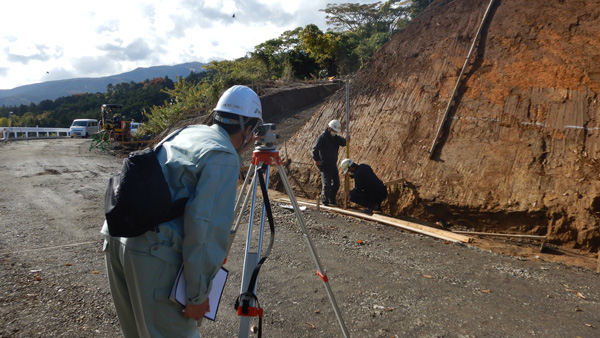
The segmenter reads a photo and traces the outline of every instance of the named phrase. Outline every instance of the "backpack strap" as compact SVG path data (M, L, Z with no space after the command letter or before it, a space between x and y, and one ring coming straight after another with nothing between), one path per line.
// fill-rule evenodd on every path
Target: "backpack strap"
M171 203L169 210L167 214L163 219L161 219L160 223L166 222L181 217L184 213L186 204L189 199L188 197L184 198L181 198ZM174 137L186 127L182 127L172 132L167 136L160 141L153 149L156 154L162 146L164 142L168 141Z

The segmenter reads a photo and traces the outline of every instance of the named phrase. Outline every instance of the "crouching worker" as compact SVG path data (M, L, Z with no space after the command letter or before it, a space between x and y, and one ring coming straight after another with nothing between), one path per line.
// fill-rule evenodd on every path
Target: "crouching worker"
M260 98L251 88L243 86L233 86L223 93L214 110L213 125L194 125L186 127L173 137L165 141L156 154L173 199L189 198L182 216L159 224L158 232L148 231L136 237L111 237L106 221L102 231L106 237L104 250L111 293L124 337L199 337L198 323L209 310L208 296L212 286L212 280L219 270L225 258L233 219L237 184L240 169L239 154L253 145L255 127L262 122L262 112ZM185 308L169 299L169 295L182 263L187 283L187 296Z
M350 159L345 159L340 162L340 167L343 171L343 174L350 172L350 176L355 180L355 187L349 193L349 200L366 208L362 211L370 215L374 211L381 211L381 203L387 196L387 188L383 183L374 173L370 166L366 164L356 164Z

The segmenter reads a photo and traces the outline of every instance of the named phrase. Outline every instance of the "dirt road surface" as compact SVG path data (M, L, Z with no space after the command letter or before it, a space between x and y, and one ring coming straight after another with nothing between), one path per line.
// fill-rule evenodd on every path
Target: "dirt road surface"
M530 260L497 254L471 246L455 244L344 216L309 209L302 213L318 254L329 276L329 282L351 337L600 337L600 275L588 269L534 259ZM119 337L120 333L107 282L99 230L103 220L102 207L104 190L108 177L120 168L122 159L96 150L88 151L89 140L75 139L8 142L0 145L0 304L0 337ZM263 330L264 337L343 337L321 280L315 275L316 269L294 214L275 203L274 214L276 229L274 248L259 277L258 297L265 312ZM239 319L231 308L239 292L246 230L241 229L226 265L230 273L216 321L203 323L199 331L203 337L234 337L238 335Z

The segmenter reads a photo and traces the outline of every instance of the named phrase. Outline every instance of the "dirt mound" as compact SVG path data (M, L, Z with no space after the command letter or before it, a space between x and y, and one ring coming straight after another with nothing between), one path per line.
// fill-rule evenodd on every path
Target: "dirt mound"
M394 186L384 210L395 216L409 216L438 222L449 227L466 227L477 230L527 233L547 236L554 244L596 252L600 247L599 221L600 207L600 190L598 158L600 127L600 59L596 51L600 49L599 33L600 1L531 0L525 5L519 0L496 0L483 27L481 36L449 113L443 135L433 156L430 152L439 126L474 38L490 0L441 0L434 2L420 18L414 21L384 46L350 83L350 154L355 161L369 163L384 181L405 180L400 186ZM314 140L332 118L339 118L345 124L345 94L343 89L332 96L288 143L286 151L290 176L299 193L312 198L318 194L320 183L317 170L306 170Z

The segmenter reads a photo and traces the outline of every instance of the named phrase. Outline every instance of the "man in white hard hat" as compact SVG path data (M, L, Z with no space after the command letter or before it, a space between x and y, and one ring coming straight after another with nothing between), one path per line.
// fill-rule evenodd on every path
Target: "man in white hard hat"
M137 237L127 238L111 237L106 226L101 231L106 237L104 249L111 292L124 337L198 337L198 323L209 310L208 296L212 286L212 281L225 259L233 217L236 191L240 168L239 154L250 147L254 140L254 130L262 121L262 111L260 99L256 93L246 86L233 86L223 93L214 110L213 126L199 125L188 126L171 139L164 142L157 155L174 201L183 198L189 198L182 217L160 224L158 232L149 231ZM186 308L168 299L179 270L183 264L187 285Z
M344 174L350 172L350 176L355 180L355 186L349 193L349 200L366 208L362 211L368 214L372 214L373 211L381 211L381 203L387 196L387 188L379 178L375 174L370 166L366 164L357 164L350 159L345 159L340 162L340 167Z
M337 194L340 184L339 176L337 168L337 164L339 147L346 146L346 139L338 135L341 131L341 125L340 121L335 119L330 121L326 129L317 139L313 147L312 155L316 165L321 172L322 189L321 198L323 204L327 206L338 206L336 199Z

